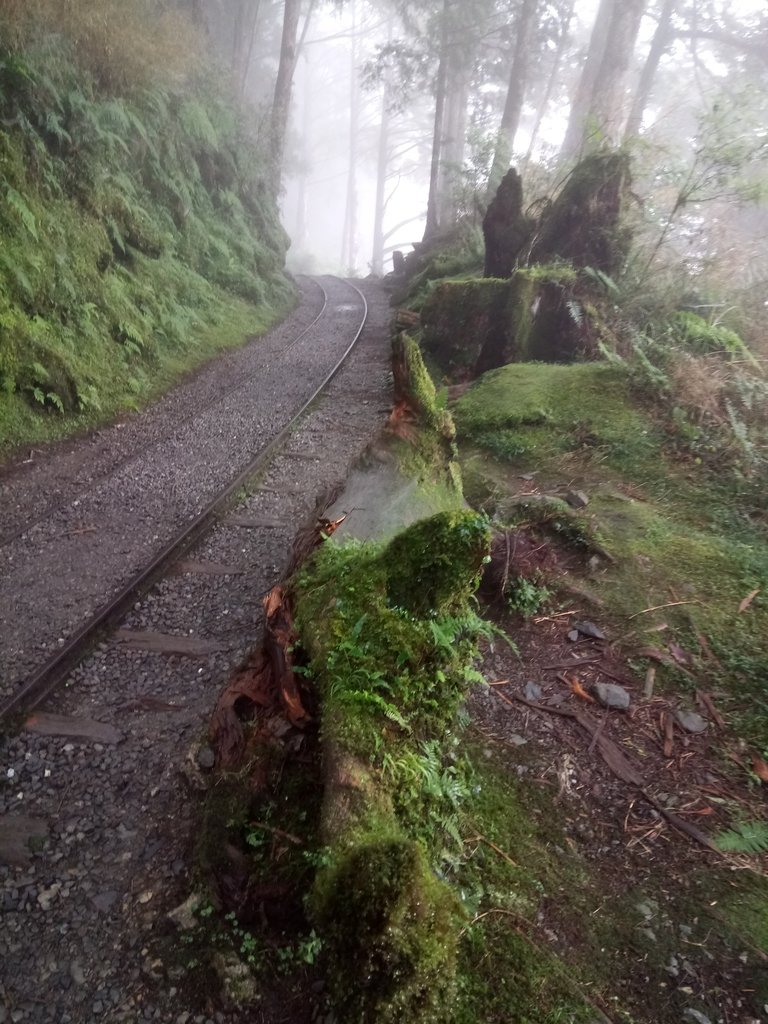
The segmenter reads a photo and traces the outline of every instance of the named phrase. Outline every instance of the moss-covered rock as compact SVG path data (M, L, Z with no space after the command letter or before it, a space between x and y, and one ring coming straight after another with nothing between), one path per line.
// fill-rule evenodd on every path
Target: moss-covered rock
M438 793L424 793L417 780L428 756L434 773L469 681L477 626L468 603L489 550L490 538L486 518L465 510L437 514L408 528L386 545L324 544L296 582L297 626L321 695L324 786L322 830L329 861L317 877L312 900L313 915L329 959L332 995L341 1019L350 1024L384 1024L404 1019L414 1024L436 1024L449 1019L461 915L451 886L437 878L434 868L448 839Z
M439 285L432 291L422 309L421 316L424 329L424 348L444 371L457 375L472 373L481 353L488 348L505 350L508 346L507 315L510 292L508 281L487 278L464 281L447 282Z

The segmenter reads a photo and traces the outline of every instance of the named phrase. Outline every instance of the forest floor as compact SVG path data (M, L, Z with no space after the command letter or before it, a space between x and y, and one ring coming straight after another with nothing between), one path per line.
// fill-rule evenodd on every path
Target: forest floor
M467 496L508 528L493 555L506 583L507 601L496 601L492 614L518 651L498 639L486 649L482 671L490 686L476 691L471 702L478 801L470 813L479 838L469 839L485 894L476 914L478 933L465 963L486 1021L506 1020L515 987L522 1018L539 1021L582 1020L751 1024L768 1019L768 891L765 854L749 853L750 839L765 831L767 619L764 591L768 550L761 509L697 463L670 450L657 415L629 392L622 376L607 366L555 367L518 365L485 377L455 404ZM726 834L740 853L718 850ZM604 706L609 697L627 708Z

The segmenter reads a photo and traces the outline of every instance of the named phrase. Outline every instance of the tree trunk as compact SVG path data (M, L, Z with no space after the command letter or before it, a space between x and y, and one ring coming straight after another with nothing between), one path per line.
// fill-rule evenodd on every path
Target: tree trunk
M526 165L530 162L539 133L553 94L558 81L562 64L569 42L569 29L574 14L575 0L572 0L564 15L559 39L552 67L548 79L546 90L537 110L529 144L524 163Z
M529 61L529 52L539 4L539 0L524 0L515 25L516 38L509 79L505 104L488 184L488 200L492 199L510 164L514 150L514 141L519 125L527 84Z
M274 182L275 192L279 191L283 168L284 153L290 106L293 77L295 72L297 53L297 36L302 0L285 0L280 58L271 115L272 150Z
M648 0L623 0L615 5L603 58L594 88L593 97L583 143L587 151L594 151L605 144L614 147L621 143L626 116L626 84L642 19Z
M457 204L456 200L464 158L470 84L470 72L466 48L462 49L454 44L450 47L445 115L438 188L438 220L442 230L455 223L457 218Z
M388 74L384 81L381 108L381 116L379 130L377 162L377 183L374 213L374 232L371 268L373 273L383 277L384 271L384 254L385 244L384 221L386 210L386 187L389 163L390 121L390 84ZM392 42L393 24L390 20L388 32L388 42Z
M600 0L600 4L591 36L585 64L579 79L571 108L565 137L561 151L561 157L565 160L575 159L579 154L583 145L585 132L592 104L596 84L605 52L610 24L615 6L621 0Z
M247 76L251 60L255 30L260 6L260 0L236 0L233 27L232 70L240 99L244 95Z
M439 231L439 193L440 177L448 72L449 50L448 46L449 34L448 20L449 16L449 0L444 0L441 23L441 33L439 61L436 84L436 94L429 192L424 240L434 237Z
M355 0L352 0L351 7L352 20L350 50L350 109L349 132L349 156L347 182L347 190L341 263L345 273L354 275L357 253L356 249L357 227L357 144L360 118L358 81L357 76L357 28Z
M643 116L649 100L653 84L661 59L675 37L672 31L672 19L678 0L665 0L660 15L659 20L640 79L627 122L624 135L625 143L640 134Z

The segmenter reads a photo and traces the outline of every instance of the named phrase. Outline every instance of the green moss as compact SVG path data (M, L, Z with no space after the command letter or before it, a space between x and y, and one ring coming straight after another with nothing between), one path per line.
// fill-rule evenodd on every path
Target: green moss
M373 837L356 838L355 844L337 854L332 867L320 875L314 896L315 913L328 943L337 1015L350 1024L393 1024L402 1020L427 1024L448 1021L452 1009L459 914L458 902L448 886L434 877L420 844L402 837Z
M419 615L442 614L463 606L476 587L478 574L488 552L490 537L487 521L475 513L466 510L441 513L429 519L415 524L395 537L383 555L386 568L388 597L391 603Z
M317 878L313 899L314 915L328 949L335 997L344 1020L363 1023L404 1019L425 1024L449 1019L459 925L458 903L450 887L433 873L444 862L447 845L461 846L456 828L457 802L465 792L456 766L448 761L450 732L470 680L479 624L468 605L491 540L485 518L463 510L438 514L405 530L386 545L329 542L316 554L296 580L296 624L322 699L322 738L331 780L326 791L324 817L329 863Z
M452 281L439 284L430 293L421 310L425 349L436 361L443 371L452 372L463 369L471 370L478 361L493 331L500 332L503 338L507 304L509 300L509 281L493 279L476 279L462 282Z
M622 631L631 629L641 647L643 631L661 624L655 615L626 620L647 608L673 604L661 614L679 641L697 651L699 635L706 636L723 666L708 665L710 683L722 686L732 693L730 706L745 733L762 743L768 741L765 714L768 703L764 667L768 660L768 606L758 595L747 616L738 613L739 602L768 576L768 538L749 514L750 504L728 480L674 456L669 436L649 409L639 403L628 373L620 366L604 364L553 366L533 364L510 366L486 375L455 404L454 414L467 459L466 471L475 501L499 516L534 516L544 505L519 493L521 471L535 472L541 490L563 491L575 483L591 498L587 511L569 514L562 537L587 549L595 542L614 556L616 564L604 565L588 585L605 604L604 617L613 616ZM665 669L677 685L688 682ZM645 643L658 645L658 635L650 634Z

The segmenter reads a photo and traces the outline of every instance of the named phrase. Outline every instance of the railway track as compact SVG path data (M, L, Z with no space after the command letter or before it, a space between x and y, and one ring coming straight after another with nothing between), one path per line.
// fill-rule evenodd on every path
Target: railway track
M292 374L303 391L299 402L270 404L270 431L259 417L260 444L215 490L237 492L215 510L213 492L196 496L195 515L174 524L174 536L199 519L202 532L184 543L128 597L118 630L107 630L109 617L82 643L88 652L68 670L55 652L64 678L30 713L15 714L15 727L0 733L0 935L0 1016L19 1024L92 1021L235 1024L242 1013L226 1006L210 1009L208 979L196 979L197 968L169 916L200 885L193 852L199 820L195 797L206 784L206 725L217 696L233 670L260 640L261 596L282 576L297 527L309 519L318 494L341 481L381 428L391 397L389 310L386 296L374 286L363 285L371 313L356 344L366 305L353 286L326 280L328 313L279 365L259 378L260 392L283 374ZM313 1021L319 1008L300 993L259 1018L266 1024ZM16 557L34 557L41 524L6 550L21 544ZM81 506L70 503L53 518L68 529ZM227 405L205 421L241 431L227 416ZM186 443L168 436L157 450L183 451ZM257 416L247 387L238 393L250 419ZM234 481L255 466L255 476L241 492ZM154 541L153 559L175 538L168 536ZM320 354L324 368L305 391L309 366L316 372ZM329 377L352 346L346 360L313 402L319 384ZM118 529L110 529L106 546L122 547ZM212 450L201 436L201 456L210 460ZM19 685L26 685L41 666L34 664ZM41 605L63 590L52 584ZM142 481L143 457L132 468ZM212 508L208 527L201 525L207 506ZM158 531L147 521L150 538Z
M318 283L322 299L319 313L277 352L267 344L248 379L234 381L178 421L172 433L138 446L64 506L52 506L0 542L0 613L5 651L0 657L0 724L32 710L68 678L85 654L186 554L220 521L235 499L287 443L304 416L340 370L361 336L369 312L365 296L354 284L327 277ZM234 466L210 465L215 460L232 458L227 448L254 445ZM118 513L101 526L100 512L117 499ZM242 407L257 411L266 403L268 413L249 424ZM173 461L180 452L185 464L178 475ZM201 569L202 574L217 575L211 563ZM211 432L218 434L219 445L209 446ZM165 650L173 651L173 639L168 639ZM259 356L259 343L253 344L253 354Z

